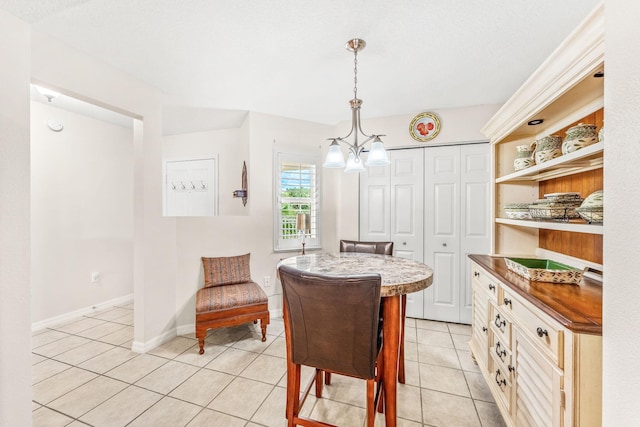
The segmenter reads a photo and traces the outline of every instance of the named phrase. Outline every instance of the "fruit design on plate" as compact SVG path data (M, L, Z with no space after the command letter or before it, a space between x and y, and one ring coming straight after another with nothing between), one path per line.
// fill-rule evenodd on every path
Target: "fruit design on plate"
M435 125L431 122L427 122L429 123L419 123L416 127L421 136L425 136L429 134L435 127Z

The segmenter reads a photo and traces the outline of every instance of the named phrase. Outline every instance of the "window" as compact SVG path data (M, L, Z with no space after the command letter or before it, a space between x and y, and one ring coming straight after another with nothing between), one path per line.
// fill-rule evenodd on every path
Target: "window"
M310 232L305 236L306 248L320 248L320 156L315 154L276 153L275 179L274 246L275 251L301 250L302 236L297 229L297 213L303 213L308 214L310 218Z

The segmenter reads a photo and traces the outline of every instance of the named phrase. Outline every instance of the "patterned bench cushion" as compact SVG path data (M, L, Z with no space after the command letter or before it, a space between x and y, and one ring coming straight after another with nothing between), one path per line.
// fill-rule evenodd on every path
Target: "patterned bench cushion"
M204 272L204 281L205 287L243 283L251 281L250 266L250 254L240 255L241 256L206 258L202 257Z
M235 308L243 306L263 303L267 303L268 299L261 287L255 282L246 282L246 283L218 286L206 287L198 290L196 300L196 314Z

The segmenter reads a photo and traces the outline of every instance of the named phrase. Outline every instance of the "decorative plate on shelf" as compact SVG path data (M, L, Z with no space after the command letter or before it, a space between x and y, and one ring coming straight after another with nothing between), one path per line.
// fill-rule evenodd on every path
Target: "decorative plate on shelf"
M419 114L412 119L409 129L412 138L421 142L426 142L431 140L437 136L440 130L440 122L438 118L435 114L427 112Z

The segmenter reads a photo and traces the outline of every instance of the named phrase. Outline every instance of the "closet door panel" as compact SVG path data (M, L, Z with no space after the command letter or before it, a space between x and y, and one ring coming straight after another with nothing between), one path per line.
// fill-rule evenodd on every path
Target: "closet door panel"
M423 212L424 188L424 169L423 156L420 149L393 150L390 154L391 165L390 170L391 202L391 239L394 243L394 256L401 257L423 262L424 219ZM407 316L423 318L423 305L422 292L407 294Z
M378 167L376 168L369 168L361 173L360 180L359 239L367 241L390 241L390 187L389 183L390 175L390 168L386 167Z
M460 146L446 146L425 148L425 263L433 267L434 271L433 284L424 291L424 317L435 320L459 322L460 256Z
M472 313L471 262L467 255L473 253L487 254L490 250L490 189L489 185L490 173L489 148L488 144L476 144L461 146L461 184L463 201L461 205L460 239L462 264L460 274L461 279L460 306L460 323L471 323Z

